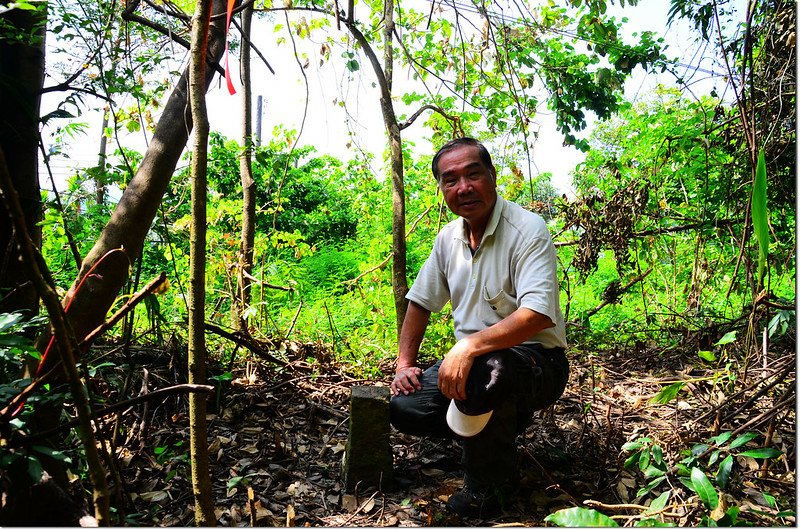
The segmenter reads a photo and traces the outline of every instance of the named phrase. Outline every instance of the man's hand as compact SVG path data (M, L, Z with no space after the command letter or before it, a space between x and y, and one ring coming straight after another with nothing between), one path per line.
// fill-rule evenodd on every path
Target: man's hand
M468 375L473 363L473 350L469 345L467 339L462 339L454 345L444 358L439 370L438 379L438 386L440 390L447 398L461 400L466 400L466 384Z
M423 388L418 378L422 375L423 371L420 367L413 366L398 368L396 372L393 380L390 386L391 395L397 395L402 394L407 395Z

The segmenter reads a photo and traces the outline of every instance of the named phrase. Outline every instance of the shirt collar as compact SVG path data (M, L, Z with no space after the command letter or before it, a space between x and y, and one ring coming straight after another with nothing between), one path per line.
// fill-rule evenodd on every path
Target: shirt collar
M506 201L498 194L496 197L496 202L483 235L482 242L487 240L488 236L493 236L499 223L499 220L505 207ZM466 219L460 217L461 225L461 231L455 236L463 242L468 244L467 231L467 224Z

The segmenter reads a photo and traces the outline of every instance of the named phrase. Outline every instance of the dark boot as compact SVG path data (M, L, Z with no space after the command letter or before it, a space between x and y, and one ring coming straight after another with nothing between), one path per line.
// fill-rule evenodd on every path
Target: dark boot
M451 495L446 504L448 510L462 517L487 519L499 515L508 505L517 490L510 482L503 485L495 485L484 487L475 487L467 484L460 490Z

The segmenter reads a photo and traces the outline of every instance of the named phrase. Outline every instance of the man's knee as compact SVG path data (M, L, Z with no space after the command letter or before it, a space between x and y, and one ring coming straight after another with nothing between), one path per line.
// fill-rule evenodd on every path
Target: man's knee
M407 396L401 394L392 397L390 401L390 424L396 429L401 432L407 432L408 427L411 422L409 418L410 414L409 411L410 401Z

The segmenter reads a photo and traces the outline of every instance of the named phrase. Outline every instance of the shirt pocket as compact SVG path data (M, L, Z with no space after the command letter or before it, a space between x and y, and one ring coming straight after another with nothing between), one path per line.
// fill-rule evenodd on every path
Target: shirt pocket
M483 291L483 298L493 312L502 319L507 317L517 309L516 299L507 294L502 288L498 293L491 297L488 287L484 286Z

